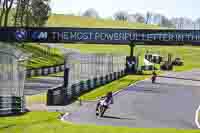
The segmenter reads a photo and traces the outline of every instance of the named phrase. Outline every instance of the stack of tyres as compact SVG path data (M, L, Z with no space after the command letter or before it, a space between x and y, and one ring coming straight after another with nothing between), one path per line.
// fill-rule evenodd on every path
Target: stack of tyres
M7 96L0 96L0 116L5 115L9 115L23 113L25 110L25 106L23 101L24 99L23 97Z

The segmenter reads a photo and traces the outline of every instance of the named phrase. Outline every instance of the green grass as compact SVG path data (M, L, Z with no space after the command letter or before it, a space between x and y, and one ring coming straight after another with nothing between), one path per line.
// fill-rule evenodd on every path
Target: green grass
M118 127L106 126L86 125L80 125L74 124L67 122L62 122L56 118L60 115L56 112L31 112L24 115L16 117L2 117L0 120L0 133L65 133L63 132L72 133L122 133L197 133L200 131L198 130L183 130L166 128L168 129L162 128L158 129L148 128L136 128Z
M147 50L159 53L165 57L167 57L167 54L170 53L174 56L172 57L180 57L184 60L185 64L184 66L178 66L174 68L174 71L181 71L190 70L196 68L200 68L200 62L198 61L200 56L200 47L190 46L145 46L139 45L141 46L136 46L135 53L136 55L140 55L140 64L143 64L144 54L146 50ZM103 45L87 44L66 44L65 47L68 48L73 48L78 49L83 53L112 53L116 54L129 55L129 50L130 52L129 46L121 45L111 45L107 44Z
M64 58L63 56L58 49L52 48L50 50L50 54L47 54L47 52L48 48L46 46L35 44L37 43L27 43L29 44L25 44L24 47L19 47L20 50L28 54L31 54L31 56L29 60L28 59L27 68L29 69L34 68L38 68L47 66L51 66L59 64L63 64L64 62Z
M115 21L111 20L97 19L86 17L75 16L71 16L63 15L54 14L52 15L51 15L47 23L47 26L62 27L78 27L95 28L135 28L145 28L143 29L151 28L155 29L156 28L160 28L159 26L155 25L149 25L141 23L129 23L125 21Z
M149 77L149 75L130 75L125 77L124 77L118 80L112 82L108 84L95 89L96 90L90 91L91 92L85 94L80 97L83 100L95 100L100 97L105 95L110 91L115 92L125 88L131 84Z
M41 94L29 96L27 96L25 97L26 103L27 105L36 104L46 104L47 98L47 94L45 93L43 93Z
M64 72L58 72L60 73L51 74L48 76L59 77L63 77L64 76Z

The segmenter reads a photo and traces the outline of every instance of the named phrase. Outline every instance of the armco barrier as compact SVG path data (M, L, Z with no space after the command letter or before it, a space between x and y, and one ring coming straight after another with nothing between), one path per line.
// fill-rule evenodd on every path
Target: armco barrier
M47 100L47 104L50 105L63 105L69 103L70 101L71 100L76 98L85 92L89 91L97 87L101 86L105 84L114 81L112 80L116 80L126 75L124 69L123 71L111 73L108 75L102 76L100 77L96 77L92 79L89 79L85 81L81 81L78 83L74 84L67 88L65 88L62 86L58 86L57 88L49 90L47 96L48 96Z
M65 105L69 103L70 101L68 97L67 91L68 90L62 87L64 86L60 86L56 87L52 89L48 90L47 97L47 105L50 106L61 105Z
M86 90L89 90L91 87L91 81L88 79L86 82Z
M25 108L24 97L10 96L0 96L0 116L14 114L24 113L25 112Z
M84 84L85 84L82 80L79 84L80 89L80 93L84 92Z
M73 98L77 96L76 89L76 85L75 84L71 86L71 88L72 94L71 92L72 98Z
M55 73L64 71L64 65L61 65L57 66L45 67L41 68L29 69L28 68L26 77L29 78L35 76L45 76L46 75Z
M111 82L120 78L124 76L125 76L125 72L123 69L123 71L111 73L108 75L103 76L99 77L96 77L92 79L87 79L89 80L78 82L80 83L73 84L69 90L73 91L71 92L73 93L69 93L73 95L72 97L76 97L81 95L83 93L89 91L87 90L91 90L95 88L106 84L107 83Z

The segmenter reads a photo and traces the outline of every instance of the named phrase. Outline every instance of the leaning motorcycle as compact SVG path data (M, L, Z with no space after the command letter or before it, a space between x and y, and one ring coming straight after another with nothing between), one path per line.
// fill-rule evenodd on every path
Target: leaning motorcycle
M156 79L156 76L154 74L152 77L152 83L155 83Z
M104 101L106 100L102 100L101 99L100 104L98 108L98 113L99 117L103 117L103 116L106 111L108 107L108 104Z

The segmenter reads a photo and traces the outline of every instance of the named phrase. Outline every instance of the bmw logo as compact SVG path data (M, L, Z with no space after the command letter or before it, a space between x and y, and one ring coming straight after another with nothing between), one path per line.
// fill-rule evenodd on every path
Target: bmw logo
M25 40L26 38L26 31L24 29L20 29L16 31L16 40L21 41Z

